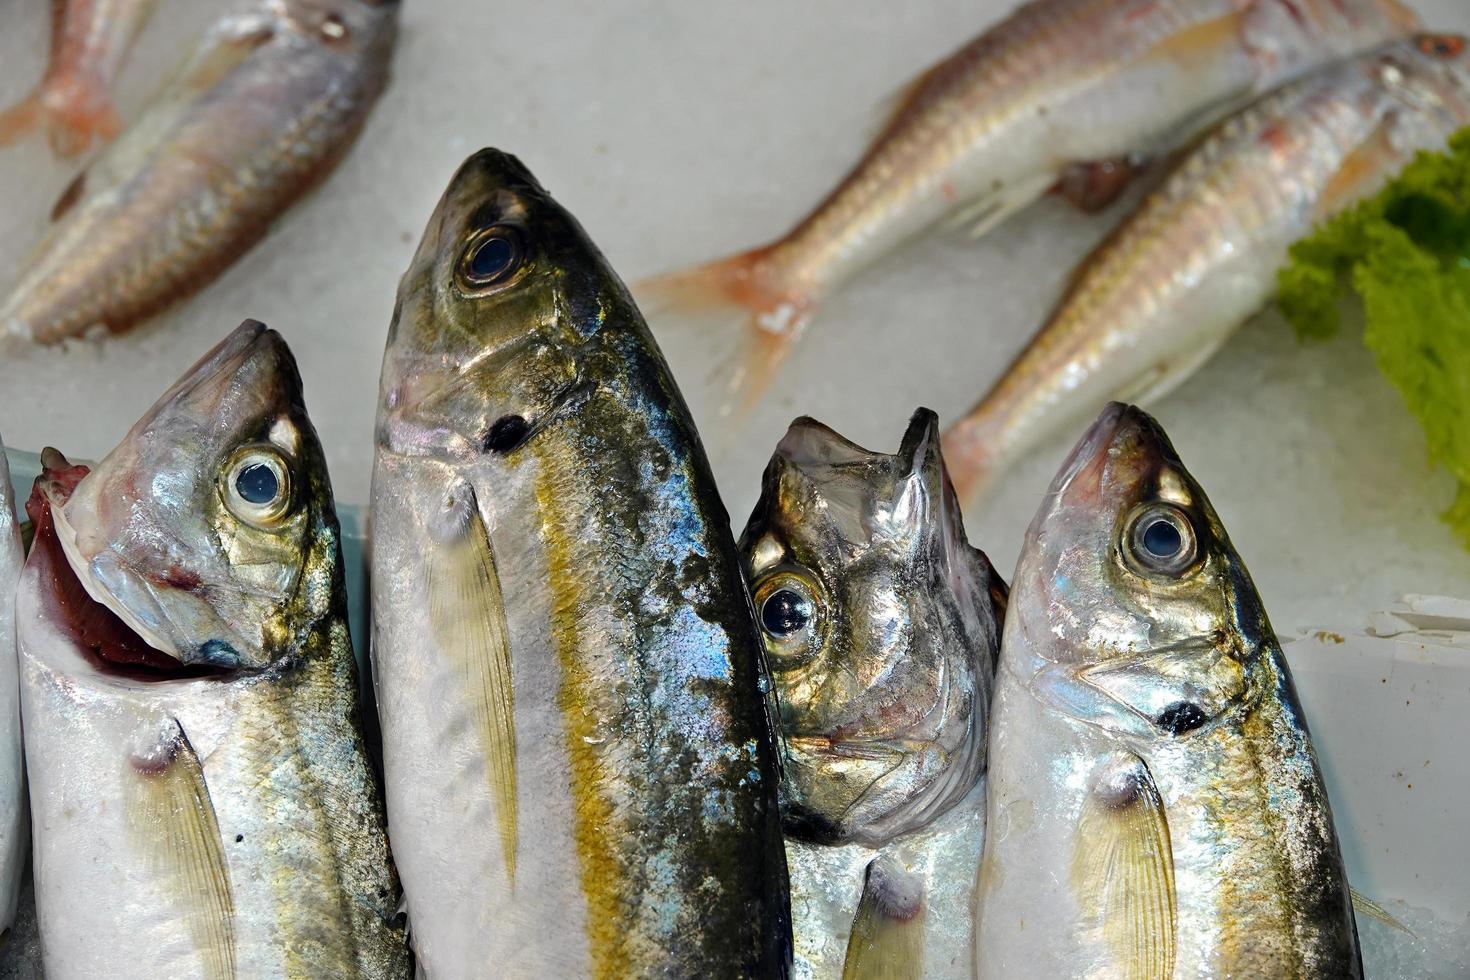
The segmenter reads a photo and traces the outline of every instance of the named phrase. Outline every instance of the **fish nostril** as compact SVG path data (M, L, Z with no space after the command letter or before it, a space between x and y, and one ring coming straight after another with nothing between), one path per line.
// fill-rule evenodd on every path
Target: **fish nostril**
M482 441L482 451L503 454L512 451L520 446L530 434L530 425L523 416L508 413L495 421Z

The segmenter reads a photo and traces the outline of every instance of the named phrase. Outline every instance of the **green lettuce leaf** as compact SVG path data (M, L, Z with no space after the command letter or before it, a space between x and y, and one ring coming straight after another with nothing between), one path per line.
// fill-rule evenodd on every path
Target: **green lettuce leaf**
M1423 427L1432 460L1445 466L1459 481L1457 498L1444 517L1470 548L1470 129L1454 136L1445 153L1423 153L1385 190L1322 225L1292 248L1289 264L1279 272L1278 306L1302 337L1328 337L1340 330L1340 299L1349 288L1363 303L1365 345L1374 353L1379 367Z

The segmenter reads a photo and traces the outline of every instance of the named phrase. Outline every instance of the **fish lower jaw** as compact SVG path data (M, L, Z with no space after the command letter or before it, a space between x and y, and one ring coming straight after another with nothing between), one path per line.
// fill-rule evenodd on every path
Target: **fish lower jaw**
M65 507L57 505L52 508L52 519L57 538L68 564L90 598L114 614L141 639L155 650L182 663L177 647L172 641L145 623L130 609L113 595L111 591L98 581L91 563L85 560L79 550L76 532L65 516Z

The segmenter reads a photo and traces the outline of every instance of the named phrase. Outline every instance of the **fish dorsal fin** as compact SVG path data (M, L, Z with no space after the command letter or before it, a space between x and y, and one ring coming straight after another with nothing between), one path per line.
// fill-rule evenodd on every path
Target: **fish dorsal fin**
M473 487L461 479L447 489L440 511L429 520L428 593L430 597L430 625L437 648L461 677L486 763L486 775L493 801L508 881L514 882L518 836L518 817L516 755L517 751L509 637L503 598L489 536Z
M133 750L125 804L131 834L146 853L150 872L166 879L165 889L177 898L187 932L205 968L203 980L231 980L237 975L232 888L219 827L200 760L178 720L170 718Z
M894 858L881 854L868 865L862 894L849 938L843 972L843 980L916 980L923 976L923 923L925 904L925 891L922 877L906 869Z
M920 101L924 93L950 69L955 59L954 54L935 63L891 92L878 103L870 144L876 146L901 126L904 118L911 108Z
M1098 768L1083 806L1075 838L1070 880L1085 924L1110 954L1114 969L1108 975L1137 980L1169 980L1173 974L1176 951L1176 906L1171 843L1161 796L1144 761L1131 753L1119 752L1106 759Z

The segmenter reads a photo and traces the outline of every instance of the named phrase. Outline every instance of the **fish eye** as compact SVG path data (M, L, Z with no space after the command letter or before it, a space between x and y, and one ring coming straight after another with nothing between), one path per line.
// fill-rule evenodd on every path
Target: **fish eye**
M1131 519L1124 534L1124 554L1135 568L1144 573L1178 576L1194 564L1197 554L1197 543L1193 525L1186 513L1173 505L1156 504L1140 508Z
M1435 57L1445 59L1457 57L1465 50L1466 42L1463 37L1452 35L1425 35L1418 38L1417 45L1422 53Z
M815 614L815 609L810 597L792 588L781 588L768 596L761 605L761 623L766 632L783 639L807 629L811 624Z
M319 31L323 39L329 42L339 42L347 39L349 32L347 25L340 15L333 12L324 17L319 27Z
M471 292L503 285L511 281L524 264L525 251L523 238L518 230L510 226L498 225L484 230L475 235L466 247L459 263L458 273L462 287Z
M222 497L231 513L246 523L267 529L285 515L289 509L291 498L290 468L285 456L276 447L262 444L243 447L235 452L223 473Z
M274 469L264 463L250 463L235 476L235 485L238 495L246 502L257 505L267 505L276 499L279 494L280 482Z
M753 595L759 624L769 649L776 654L799 655L811 652L813 642L820 635L825 611L818 586L808 575L787 568L773 572L757 583Z

